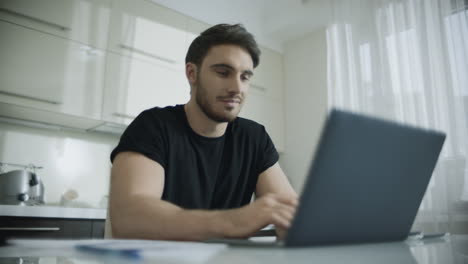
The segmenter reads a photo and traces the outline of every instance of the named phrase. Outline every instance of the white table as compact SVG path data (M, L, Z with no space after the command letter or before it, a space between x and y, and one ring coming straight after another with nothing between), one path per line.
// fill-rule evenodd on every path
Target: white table
M389 263L393 264L397 263L426 264L434 263L449 264L468 263L468 235L452 235L445 238L418 240L399 242L372 244L324 246L294 249L278 248L250 248L230 247L217 253L213 256L198 262L191 259L173 261L165 259L146 259L138 263L214 263L233 264L266 263L273 264L278 263L306 263L310 264L321 263ZM86 254L72 249L68 250L23 248L11 246L0 247L0 263L22 263L61 264L65 263L84 264L115 263L135 263L135 261L114 257L104 257L92 254ZM23 263L19 258L23 258Z

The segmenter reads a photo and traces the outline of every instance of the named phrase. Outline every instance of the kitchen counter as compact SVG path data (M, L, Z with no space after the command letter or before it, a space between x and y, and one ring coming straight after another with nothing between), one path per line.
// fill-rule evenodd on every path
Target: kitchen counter
M56 206L33 206L11 205L0 205L0 216L30 217L56 218L81 219L106 219L107 211L106 209L88 208L76 208Z

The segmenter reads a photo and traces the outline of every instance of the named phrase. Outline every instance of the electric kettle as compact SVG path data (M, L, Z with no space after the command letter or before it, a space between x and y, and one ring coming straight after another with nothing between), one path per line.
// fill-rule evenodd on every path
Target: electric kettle
M44 203L44 186L41 180L36 173L25 170L15 170L0 174L0 204L17 205L38 205Z

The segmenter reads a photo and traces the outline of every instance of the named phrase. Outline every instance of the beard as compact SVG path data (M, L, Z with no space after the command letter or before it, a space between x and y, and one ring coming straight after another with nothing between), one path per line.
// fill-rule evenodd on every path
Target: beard
M242 98L240 99L239 108L237 111L232 107L225 106L224 111L217 112L215 108L215 102L210 102L208 93L206 89L201 82L200 76L198 76L196 85L197 89L195 98L197 104L205 115L210 119L215 122L220 123L230 122L236 119L240 111L243 102ZM237 96L230 96L228 95L221 98L232 98ZM217 100L220 97L216 97Z

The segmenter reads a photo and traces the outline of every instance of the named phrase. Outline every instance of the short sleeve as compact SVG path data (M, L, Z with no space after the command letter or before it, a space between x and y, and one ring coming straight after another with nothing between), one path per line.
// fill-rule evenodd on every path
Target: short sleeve
M165 168L166 166L166 159L163 135L164 128L163 130L162 122L150 109L143 112L135 118L131 124L126 129L121 137L119 142L115 149L112 152L110 158L112 163L118 153L127 151L138 152L155 161Z
M259 175L279 161L279 155L270 137L263 126L258 140L259 144L259 149L258 156L257 161L258 159L257 166L257 172Z

